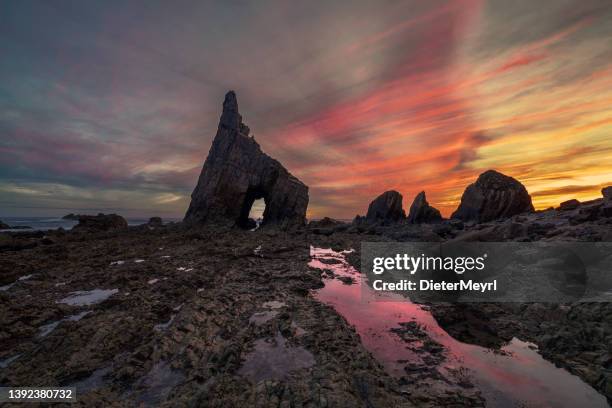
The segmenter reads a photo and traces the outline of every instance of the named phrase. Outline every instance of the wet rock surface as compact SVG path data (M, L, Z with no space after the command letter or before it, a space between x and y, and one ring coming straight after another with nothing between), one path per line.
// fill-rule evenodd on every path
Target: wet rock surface
M80 388L79 403L85 406L135 406L139 405L240 407L315 406L353 407L358 406L414 406L409 397L400 394L397 380L391 378L364 348L355 332L331 307L323 305L309 295L311 290L322 286L321 271L309 268L309 242L306 235L290 235L278 230L257 231L190 229L167 227L151 230L134 227L120 232L48 234L55 243L47 246L40 244L26 250L0 252L0 276L11 282L26 274L33 275L0 293L0 361L0 385L75 386ZM254 356L264 345L280 350L296 363L279 369L283 375L270 375L265 369L254 377L240 368L263 360ZM264 312L272 312L267 320L253 321L251 316ZM82 296L105 294L91 302ZM35 243L42 238L27 238Z
M357 287L351 279L308 266L310 245L339 250L354 248L358 250L345 256L358 267L360 241L536 240L612 241L612 219L604 213L605 198L582 203L574 210L529 213L480 224L449 220L434 224L360 225L326 220L294 233L271 228L251 232L238 229L165 225L153 229L137 227L84 234L60 231L0 234L0 374L0 385L77 386L81 388L80 402L87 406L185 405L227 407L327 406L344 407L479 406L484 402L459 365L454 373L437 369L446 361L447 348L428 336L418 324L409 321L392 331L424 364L407 363L402 377L392 376L365 347L355 329L331 307L313 299L312 292L323 286L323 279L337 279L344 288ZM515 336L535 343L544 357L583 379L610 399L612 395L610 361L612 338L612 311L609 304L433 304L428 307L440 326L457 339L497 350ZM284 367L263 357L277 351L293 362ZM316 229L332 231L325 234L315 233ZM321 264L338 264L332 259Z
M308 187L286 170L280 163L264 153L253 137L249 135L249 128L242 123L242 118L238 111L238 105L235 93L231 91L226 94L221 117L217 132L196 186L191 196L192 199L184 220L192 224L215 223L240 226L246 229L253 228L248 218L251 207L256 199L264 199L266 206L263 216L263 224L286 228L305 225L306 210L308 203Z
M90 215L78 215L78 224L71 230L79 232L89 232L112 231L126 229L128 226L127 221L122 217L116 214L99 214L94 216Z
M513 178L502 174L494 170L488 170L480 175L475 183L469 185L462 195L460 204L457 210L453 213L451 218L456 218L465 221L486 222L515 215L534 211L530 196L524 186L517 180Z

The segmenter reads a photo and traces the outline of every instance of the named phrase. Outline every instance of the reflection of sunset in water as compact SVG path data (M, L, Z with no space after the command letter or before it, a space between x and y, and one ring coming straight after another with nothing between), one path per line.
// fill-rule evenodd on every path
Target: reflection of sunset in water
M457 341L442 329L427 310L395 294L389 294L389 300L383 300L367 286L363 276L346 262L344 254L327 249L311 248L311 267L331 271L338 276L349 276L356 280L354 285L347 285L336 279L325 279L325 287L314 293L315 298L324 303L333 306L356 330L360 336L363 344L385 367L393 376L401 376L404 372L404 365L397 360L405 360L415 364L422 363L420 355L408 349L406 343L390 330L402 322L416 321L432 339L441 344L448 350L447 358L440 369L465 367L469 369L473 382L482 392L485 399L496 406L514 406L520 403L538 407L574 407L578 406L608 407L605 398L575 376L545 360L527 343L515 339L502 348L503 353L494 352L490 349ZM334 261L338 263L325 263L320 260Z

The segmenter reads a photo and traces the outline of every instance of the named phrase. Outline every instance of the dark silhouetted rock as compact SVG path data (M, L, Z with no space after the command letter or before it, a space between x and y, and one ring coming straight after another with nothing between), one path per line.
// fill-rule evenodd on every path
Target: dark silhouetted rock
M602 189L602 195L604 198L604 199L612 201L612 186L608 186L603 188Z
M161 217L151 217L148 222L148 226L155 227L159 227L163 226L163 222Z
M392 191L387 191L377 197L370 203L366 217L366 221L387 221L396 222L405 219L405 213L402 207L402 196L398 191L390 190Z
M410 208L408 216L407 221L412 224L431 223L436 223L442 221L442 217L439 211L435 208L429 205L426 199L425 191L421 191L415 198Z
M575 199L570 199L572 200L568 200L561 203L560 204L558 209L561 211L566 211L573 210L577 209L580 205L579 201Z
M485 222L497 219L510 217L517 214L534 211L531 198L524 186L520 182L513 178L502 174L494 170L488 170L480 175L475 183L469 185L463 193L459 207L452 215L452 217L466 221Z
M8 229L15 230L21 230L32 229L32 227L28 226L11 226L0 221L0 230L4 230Z
M80 216L80 215L72 213L71 213L62 217L62 219L67 220L71 220L78 221Z
M326 235L330 235L335 232L344 231L348 229L349 225L341 221L336 220L328 217L324 217L323 219L308 222L308 228L313 234Z
M125 229L129 226L124 218L116 214L101 214L101 213L95 216L89 215L79 215L78 224L71 231L88 232L113 231Z
M344 224L342 221L340 221L327 217L325 217L319 220L314 220L309 222L308 225L309 228L329 228Z
M263 198L266 205L263 216L263 225L276 225L282 228L304 225L308 199L308 187L286 170L281 164L264 153L255 139L249 136L249 128L243 124L239 111L235 93L231 91L226 94L218 130L196 186L191 196L192 200L184 219L188 223L201 223L210 222L237 225L247 229L250 225L249 213L254 201Z

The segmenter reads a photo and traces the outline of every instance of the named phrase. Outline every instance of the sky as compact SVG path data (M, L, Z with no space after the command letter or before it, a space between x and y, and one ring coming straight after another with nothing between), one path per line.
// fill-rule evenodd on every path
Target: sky
M328 216L347 219L366 212L369 202L384 190L395 189L403 195L406 210L417 193L424 189L429 202L447 216L457 207L462 191L482 172L492 167L523 182L540 210L574 197L583 200L601 197L601 187L612 184L612 4L609 0L427 1L336 1L332 2L242 1L37 1L24 0L0 2L0 216L43 216L79 212L115 212L130 217L143 216L182 217L216 131L225 92L235 89L243 119L263 149L310 187L309 218Z

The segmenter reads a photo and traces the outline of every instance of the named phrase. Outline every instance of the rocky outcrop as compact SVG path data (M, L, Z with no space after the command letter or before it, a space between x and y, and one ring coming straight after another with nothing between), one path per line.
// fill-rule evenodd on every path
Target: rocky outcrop
M475 183L469 185L463 193L460 204L457 210L453 213L451 218L456 218L465 221L486 222L497 219L510 217L517 214L534 211L531 198L524 186L520 182L513 178L502 174L494 170L488 170L480 175Z
M210 222L240 226L246 229L249 225L249 212L255 200L263 198L266 204L263 216L263 225L276 225L282 228L304 225L308 200L308 187L286 170L281 164L264 153L253 137L249 137L249 128L242 123L242 118L238 111L238 106L235 93L231 91L226 94L218 130L196 186L191 196L192 200L183 221L189 223L201 223Z
M148 222L147 225L151 227L159 227L163 226L163 222L161 217L151 217Z
M579 201L575 199L570 199L572 200L568 200L561 203L560 204L558 209L561 211L567 211L574 210L580 206L580 202Z
M383 221L384 222L397 222L405 219L405 213L402 207L402 203L403 197L399 192L392 190L385 192L377 197L370 203L366 217L366 221L373 222Z
M436 223L442 221L442 217L439 211L435 208L429 205L428 201L427 203L425 192L421 191L415 198L410 208L408 217L407 222L412 224L431 223Z
M78 224L72 228L73 231L84 232L89 232L114 231L125 229L128 227L127 221L122 217L116 214L103 214L101 213L95 216L89 215L80 215L78 219Z
M602 195L606 201L612 201L612 186L610 186L602 188L601 193L602 191Z
M71 213L62 217L62 219L67 220L71 220L78 221L78 220L81 215L72 213Z
M319 220L314 220L309 222L308 225L309 228L329 228L344 224L342 221L336 220L329 217L325 217Z
M28 226L19 225L15 225L11 226L0 221L0 230L5 230L9 229L14 230L23 230L32 229L32 227Z

